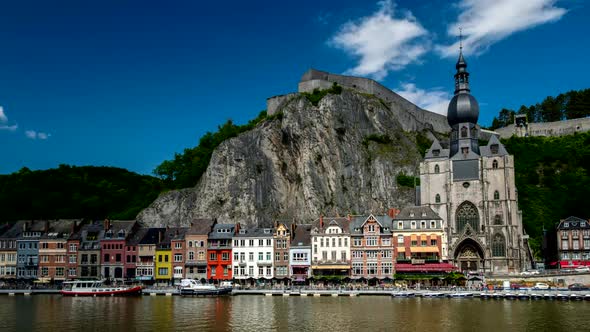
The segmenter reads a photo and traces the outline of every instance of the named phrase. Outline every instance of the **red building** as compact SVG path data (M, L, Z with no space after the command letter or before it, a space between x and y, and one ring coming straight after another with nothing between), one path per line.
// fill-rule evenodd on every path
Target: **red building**
M66 280L68 272L67 240L76 228L76 220L55 220L55 221L45 221L45 231L39 239L39 270L38 275L41 281L62 281Z
M101 272L102 278L123 280L124 276L126 245L126 240L132 231L136 221L111 221L107 219L104 222L104 237L100 240L101 254Z
M232 269L232 238L236 230L236 225L232 224L216 224L208 237L207 262L207 278L210 280L230 280L233 278Z

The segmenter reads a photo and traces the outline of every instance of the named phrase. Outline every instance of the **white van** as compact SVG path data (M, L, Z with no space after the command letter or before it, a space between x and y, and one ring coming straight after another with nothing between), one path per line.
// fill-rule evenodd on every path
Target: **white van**
M232 288L233 286L232 282L230 281L223 281L220 283L220 287L223 288Z

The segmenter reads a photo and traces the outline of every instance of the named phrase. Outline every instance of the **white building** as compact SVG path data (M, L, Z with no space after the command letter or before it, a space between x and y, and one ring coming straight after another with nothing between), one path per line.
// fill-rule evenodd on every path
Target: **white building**
M243 280L252 278L257 279L271 279L275 275L273 274L274 268L273 263L274 251L273 228L255 228L247 229L241 228L233 238L233 245L232 249L233 259L233 278L239 280Z
M294 232L293 239L291 242L289 252L289 266L290 272L289 274L293 282L302 282L311 276L311 264L312 260L311 245L311 231L312 225L297 225Z
M514 157L509 155L496 136L492 136L486 146L480 146L478 141L480 128L477 124L479 113L478 103L470 93L467 65L461 53L455 77L455 95L449 105L447 119L452 129L448 149L443 148L436 139L426 154L425 159L420 165L420 204L430 207L443 219L443 228L448 242L443 251L443 259L447 258L458 266L463 271L467 270L487 272L506 272L519 271L530 265L531 257L527 242L528 236L524 234L521 211L519 212L514 172Z
M350 260L351 256L350 251L350 233L349 226L351 221L347 218L328 218L320 217L319 222L311 231L312 249L312 271L313 275L335 275L346 276L350 275Z

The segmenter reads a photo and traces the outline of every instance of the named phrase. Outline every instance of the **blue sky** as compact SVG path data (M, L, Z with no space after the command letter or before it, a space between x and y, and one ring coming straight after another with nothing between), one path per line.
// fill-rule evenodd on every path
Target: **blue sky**
M574 89L590 88L590 68L588 64L590 4L582 0L530 0L380 1L234 1L216 2L194 1L7 1L0 5L0 154L0 174L10 173L25 166L34 169L47 169L61 164L118 166L148 175L161 162L188 147L196 146L201 135L229 119L243 124L266 108L266 97L295 91L301 75L310 67L333 72L371 77L423 107L443 113L453 90L453 74L457 53L458 27L462 26L473 94L481 105L480 124L488 125L501 107L515 108L540 101L545 97Z

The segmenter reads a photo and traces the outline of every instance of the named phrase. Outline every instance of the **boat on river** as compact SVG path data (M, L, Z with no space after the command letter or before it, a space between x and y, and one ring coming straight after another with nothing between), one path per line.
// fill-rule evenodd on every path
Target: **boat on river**
M137 295L141 294L142 286L126 286L104 285L104 280L77 280L75 281L67 281L63 283L64 287L60 292L63 296L114 296Z
M180 295L187 296L213 296L230 294L233 289L230 287L217 287L211 284L204 284L197 280L191 279L182 279L180 287Z

